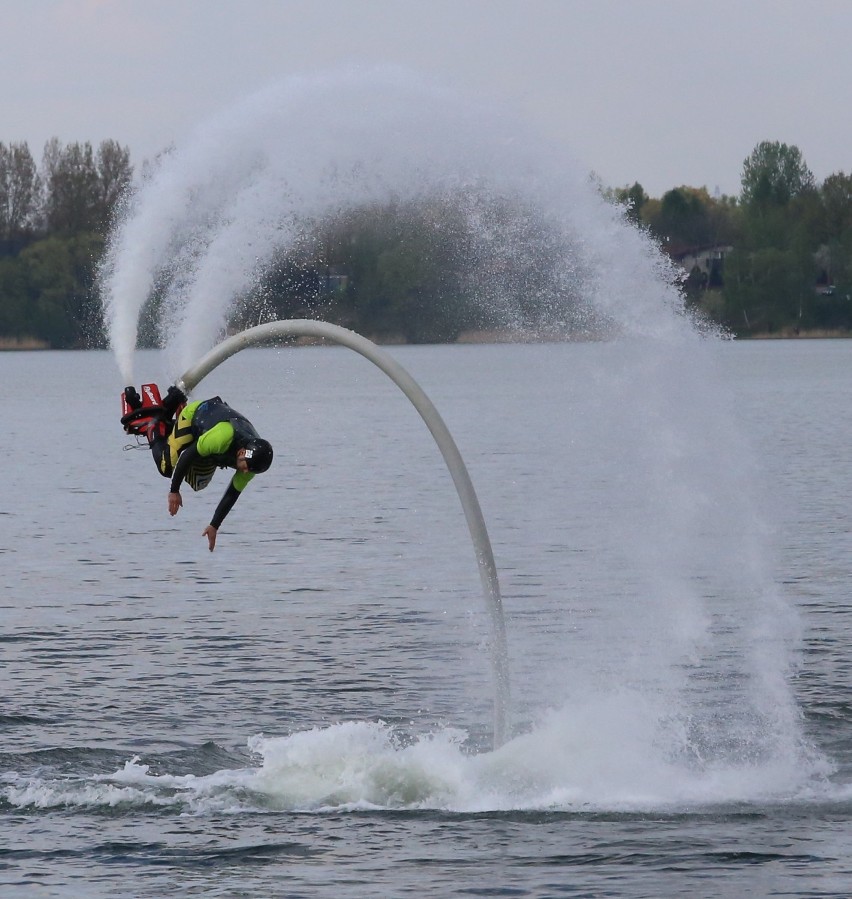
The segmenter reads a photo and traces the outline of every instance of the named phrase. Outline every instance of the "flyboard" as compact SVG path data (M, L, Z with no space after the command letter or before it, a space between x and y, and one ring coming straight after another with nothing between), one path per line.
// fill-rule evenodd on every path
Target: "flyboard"
M133 386L129 386L121 393L121 404L122 412L120 421L128 433L141 433L140 424L144 419L149 419L156 415L163 414L162 398L158 386L153 383L141 385L141 395Z
M368 359L392 379L414 406L427 426L442 454L459 496L473 544L491 626L491 658L495 692L494 707L494 747L506 742L510 697L507 639L498 578L492 549L481 508L464 461L445 423L423 390L400 364L371 341L351 330L325 322L313 320L281 320L250 328L222 341L182 375L170 389L164 404L155 385L143 385L141 399L131 386L122 393L122 423L130 433L144 433L139 426L147 415L151 421L170 406L169 397L185 397L216 367L242 349L294 337L320 338L348 347Z
M127 386L121 395L122 414L120 421L126 433L142 436L146 434L151 424L158 421L167 421L175 416L186 402L186 395L174 385L169 387L165 398L162 398L158 387L155 383L141 384L141 394L132 386Z

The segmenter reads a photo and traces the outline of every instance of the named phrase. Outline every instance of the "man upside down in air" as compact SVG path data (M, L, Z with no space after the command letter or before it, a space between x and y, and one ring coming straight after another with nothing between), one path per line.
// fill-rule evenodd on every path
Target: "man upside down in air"
M187 403L184 393L175 386L170 387L162 402L156 385L142 385L144 401L132 386L125 389L123 396L123 413L121 421L127 433L146 436L159 474L171 479L168 506L169 514L174 516L182 506L181 484L185 482L195 491L203 489L209 484L217 468L231 468L236 470L203 535L207 537L210 551L214 550L219 528L244 489L256 474L267 471L272 462L273 450L269 442L259 436L250 421L218 397Z

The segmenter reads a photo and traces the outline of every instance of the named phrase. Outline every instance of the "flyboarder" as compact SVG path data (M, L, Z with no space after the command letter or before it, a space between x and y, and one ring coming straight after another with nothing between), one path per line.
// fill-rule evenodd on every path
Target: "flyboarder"
M141 397L132 385L123 391L121 422L126 432L146 437L159 473L171 479L168 501L169 514L174 516L183 505L180 486L184 481L195 491L203 489L210 483L217 467L237 469L202 535L207 537L210 551L214 551L218 530L243 490L255 474L267 471L272 462L273 450L269 442L260 437L251 422L216 396L208 400L188 402L184 393L176 386L171 386L162 400L156 384L144 384Z

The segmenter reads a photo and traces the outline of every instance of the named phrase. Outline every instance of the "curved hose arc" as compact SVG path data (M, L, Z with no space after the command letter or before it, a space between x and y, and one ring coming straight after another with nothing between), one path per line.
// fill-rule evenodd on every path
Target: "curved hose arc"
M490 618L492 635L492 663L495 686L494 715L494 745L500 746L506 739L510 691L509 680L507 638L496 566L482 511L469 474L454 440L434 405L413 378L400 364L371 341L351 330L322 321L297 319L276 321L250 328L222 341L177 380L177 385L188 393L208 374L226 359L245 348L289 337L307 337L325 339L350 348L371 361L393 380L415 407L432 434L443 456L459 496L473 543L479 572Z

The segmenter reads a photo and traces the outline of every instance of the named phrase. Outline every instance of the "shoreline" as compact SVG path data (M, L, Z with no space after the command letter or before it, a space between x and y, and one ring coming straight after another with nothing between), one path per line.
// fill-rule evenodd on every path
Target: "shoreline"
M735 339L745 340L754 339L759 340L832 339L844 339L852 337L852 332L845 329L815 329L797 332L793 329L786 329L780 332L766 333L758 333L751 335L738 337Z
M464 332L454 341L441 342L441 345L502 344L520 344L566 342L600 342L593 338L576 338L533 336L525 336L509 332L486 330ZM753 340L828 340L852 338L852 331L841 329L818 329L796 332L792 328L777 332L767 332L734 336L734 340L744 341ZM26 352L55 350L46 341L30 338L18 338L0 337L0 352ZM368 338L380 346L409 345L405 338L389 336L382 339ZM308 338L300 338L292 342L296 345L308 346L325 342ZM86 351L94 348L78 347L66 347L54 351Z
M34 338L22 338L0 337L0 351L22 351L49 350L51 348L48 342Z

